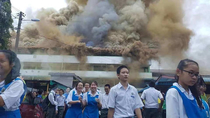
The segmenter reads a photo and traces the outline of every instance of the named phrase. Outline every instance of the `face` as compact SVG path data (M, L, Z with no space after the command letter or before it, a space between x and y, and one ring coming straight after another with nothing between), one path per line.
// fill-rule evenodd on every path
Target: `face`
M37 93L35 92L33 92L33 97L36 97Z
M66 91L68 94L70 92L70 88L67 88Z
M197 83L198 77L197 77L193 74L199 74L199 68L196 64L192 63L189 63L187 67L183 69L185 70L184 71L178 70L177 69L177 74L179 77L179 82L180 82L184 85L188 86L192 86ZM187 71L189 72L186 72Z
M64 94L62 90L59 90L59 95L63 95Z
M108 86L105 86L104 89L107 95L109 93L110 89Z
M9 73L11 71L12 67L9 63L9 61L5 55L4 53L0 52L0 75L2 75L6 73Z
M128 81L129 74L129 70L126 68L122 68L120 72L121 73L117 75L121 82L122 81Z
M93 81L91 84L91 88L90 86L92 92L96 92L97 90L97 86Z
M59 94L59 91L61 90L57 89L55 91L56 94Z
M78 83L77 88L77 90L81 92L83 89L83 83L79 82L81 83Z
M85 89L88 90L89 90L89 84L87 83L85 83Z

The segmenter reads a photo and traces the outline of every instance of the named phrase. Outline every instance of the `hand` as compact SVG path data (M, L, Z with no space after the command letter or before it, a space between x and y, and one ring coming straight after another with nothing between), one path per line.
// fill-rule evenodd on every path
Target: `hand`
M98 98L95 99L98 104L100 102Z
M80 102L82 99L82 97L80 95L79 98Z
M81 101L79 100L76 102L81 103Z
M56 109L56 114L58 114L58 111Z
M158 111L161 112L162 110L161 106L159 109L158 107Z

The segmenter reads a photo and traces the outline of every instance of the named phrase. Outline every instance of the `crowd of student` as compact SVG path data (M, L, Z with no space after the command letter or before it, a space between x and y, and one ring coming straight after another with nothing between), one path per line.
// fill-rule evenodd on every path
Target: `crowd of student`
M202 98L203 92L201 91L205 84L202 78L199 74L199 67L198 63L192 60L186 59L179 62L176 72L176 78L177 80L164 96L158 91L154 87L154 82L150 82L150 88L144 91L140 97L136 88L128 83L129 75L129 68L123 65L118 67L116 71L116 77L121 81L110 89L110 85L105 85L105 93L103 94L97 89L98 85L96 81L93 81L91 84L85 83L85 89L83 92L83 86L84 86L82 82L77 83L74 89L69 92L69 89L64 95L64 91L61 88L59 91L53 87L48 96L44 95L47 98L42 101L42 103L47 103L46 116L48 118L56 118L54 117L63 118L61 117L70 118L106 118L135 118L133 117L142 118L142 112L144 118L158 118L163 104L165 104L166 114L166 118L209 118L209 109L208 105ZM19 78L20 68L20 62L15 53L11 51L5 50L0 50L0 118L21 118L19 107L24 98L26 91L26 86L23 80ZM40 92L38 92L37 98L44 99ZM157 101L159 97L161 101L160 105ZM32 96L36 95L34 92Z

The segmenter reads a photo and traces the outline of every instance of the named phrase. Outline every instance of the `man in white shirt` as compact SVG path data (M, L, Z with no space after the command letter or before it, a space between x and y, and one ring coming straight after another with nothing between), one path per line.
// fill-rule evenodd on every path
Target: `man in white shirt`
M154 88L155 86L155 82L152 80L149 84L150 88L147 89L143 91L143 92L141 96L142 100L145 100L144 114L145 118L156 118L160 117L162 105L163 105L164 99L160 91L159 91ZM159 105L158 101L158 97L161 101L161 104Z
M55 108L57 104L56 99L55 101L56 94L54 93L58 90L56 88L55 90L51 90L51 91L48 96L49 102L50 100L50 105L48 107L47 111L46 118L55 118L56 114L55 113Z
M108 114L108 118L130 118L134 117L134 112L135 112L138 118L142 118L142 114L141 113L140 108L144 106L139 96L136 88L128 83L129 72L128 67L127 67L123 65L117 68L117 75L119 80L120 80L119 84L118 84L111 88L109 95L108 108L109 106Z
M108 104L108 100L110 89L110 85L108 84L107 83L104 87L105 93L100 96L102 97L99 98L102 104L101 114L100 118L107 118L108 114L108 108L109 110Z
M56 97L56 101L58 104L56 106L56 110L57 118L63 118L64 111L65 107L65 96L62 94L64 94L64 90L62 89L60 89L59 92L59 96Z

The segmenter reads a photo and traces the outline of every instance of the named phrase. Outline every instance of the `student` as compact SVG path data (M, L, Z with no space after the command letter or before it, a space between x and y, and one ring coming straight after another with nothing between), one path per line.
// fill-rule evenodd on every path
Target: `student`
M39 94L35 97L34 102L34 104L38 104L42 107L41 101L42 103L42 100L43 102L42 97L43 90L39 90L38 93Z
M209 106L208 105L206 101L202 98L202 94L204 93L204 89L202 89L206 87L206 85L204 81L202 76L200 76L197 83L197 87L200 93L202 100L203 106L206 112L205 111L206 114L205 115L206 117L204 118L210 118Z
M70 88L66 88L66 92L64 94L66 100L68 96L70 91Z
M83 84L82 82L78 82L75 87L75 90L71 92L70 93L67 99L67 103L71 105L68 109L66 114L65 117L66 118L72 118L70 117L75 118L82 118L82 106L81 102L82 104L83 93L82 95Z
M141 113L140 108L144 106L138 94L137 89L128 83L129 72L128 67L127 67L123 65L117 68L117 75L119 80L120 80L119 84L118 84L111 88L109 95L109 99L108 106L109 107L108 114L108 118L118 118L129 117L134 117L134 112L135 112L138 118L142 118L142 114Z
M99 118L99 110L101 107L102 106L100 101L99 98L100 96L98 91L97 93L97 89L98 83L95 81L94 80L91 84L90 91L84 94L83 101L83 106L85 106L85 109L83 114L83 118Z
M0 50L0 118L21 118L19 107L25 95L27 89L25 84L24 83L19 77L21 65L19 60L14 52L7 50Z
M102 104L101 114L100 118L107 118L108 114L108 100L110 89L110 85L108 84L107 83L104 87L105 93L100 96L102 97L99 98Z
M62 89L60 89L59 92L59 96L56 97L56 103L57 101L56 110L57 118L63 118L63 115L65 107L65 96L62 94L64 94L64 90Z
M67 104L68 106L68 103L66 101L70 91L70 88L66 88L66 93L64 93L65 99L65 108L63 118L64 118L68 108Z
M90 83L87 83L86 81L85 86L83 92L83 93L87 93L88 92L90 87Z
M204 111L201 99L201 98L198 91L197 90L196 85L199 75L199 67L198 63L192 60L188 59L184 59L183 61L182 59L178 65L176 72L176 76L177 82L173 84L173 86L167 91L166 96L166 117L169 118L205 118L204 115L205 109Z
M55 118L56 114L55 108L57 104L56 99L55 101L56 96L57 88L56 90L53 86L52 89L49 94L48 97L49 101L48 110L47 108L46 118ZM54 86L56 86L55 84Z
M145 100L145 105L144 114L145 118L159 118L161 115L160 114L164 100L163 96L162 96L161 92L155 89L155 83L153 79L149 84L150 87L148 89L144 90L141 96L142 100ZM161 101L160 105L159 106L158 99L162 100Z

